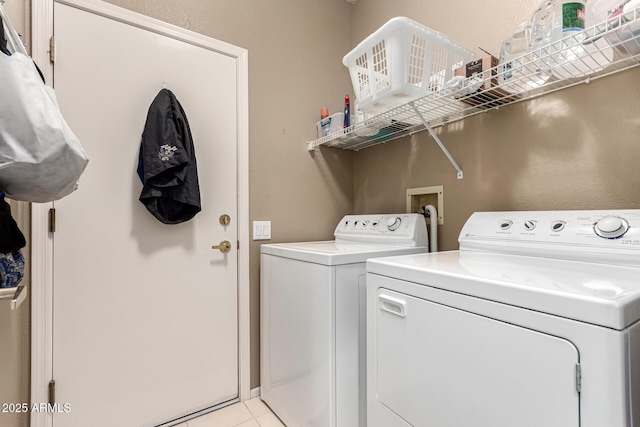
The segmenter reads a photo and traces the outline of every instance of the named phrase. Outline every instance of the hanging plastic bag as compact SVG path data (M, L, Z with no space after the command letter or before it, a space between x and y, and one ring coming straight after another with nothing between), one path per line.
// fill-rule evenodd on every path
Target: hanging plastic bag
M14 50L11 56L0 53L0 187L11 199L33 202L49 202L62 198L77 189L78 181L88 162L87 157L78 139L73 133L62 116L52 89L45 86L33 62L27 55L21 42L0 6L0 16L3 20L9 46L13 46Z

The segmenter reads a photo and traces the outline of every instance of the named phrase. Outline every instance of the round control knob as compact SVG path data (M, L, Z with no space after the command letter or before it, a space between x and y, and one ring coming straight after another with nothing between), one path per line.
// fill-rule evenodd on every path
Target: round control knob
M501 222L499 226L501 230L506 230L510 229L513 224L513 222L509 220L504 220L506 221Z
M534 220L529 220L524 223L525 230L531 231L535 229L536 225L536 221Z
M397 217L391 217L393 218L389 218L387 222L387 227L390 231L394 231L398 229L400 227L401 223L401 218Z
M621 237L627 232L629 227L627 222L622 218L615 216L605 216L596 222L594 226L594 230L596 234L604 238L613 239Z
M558 232L563 230L565 226L565 221L560 220L553 222L551 225L551 230L554 232Z

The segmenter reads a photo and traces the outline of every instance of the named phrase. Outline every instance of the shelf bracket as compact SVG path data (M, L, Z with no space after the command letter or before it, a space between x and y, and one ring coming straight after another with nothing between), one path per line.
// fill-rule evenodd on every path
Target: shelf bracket
M420 119L425 127L428 131L431 136L436 142L440 148L457 171L457 179L463 179L463 172L439 138L435 133L424 117L416 106L414 102L410 102L409 104Z

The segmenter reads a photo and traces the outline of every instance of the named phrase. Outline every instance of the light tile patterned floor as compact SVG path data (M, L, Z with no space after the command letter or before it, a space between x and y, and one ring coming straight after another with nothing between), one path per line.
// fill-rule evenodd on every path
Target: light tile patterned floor
M274 415L266 404L257 397L247 401L234 404L178 425L177 427L285 427L285 425Z

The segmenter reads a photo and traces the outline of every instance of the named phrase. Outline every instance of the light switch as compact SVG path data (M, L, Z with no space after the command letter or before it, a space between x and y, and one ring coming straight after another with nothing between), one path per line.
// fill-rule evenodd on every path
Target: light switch
M271 221L253 221L253 240L271 240Z

